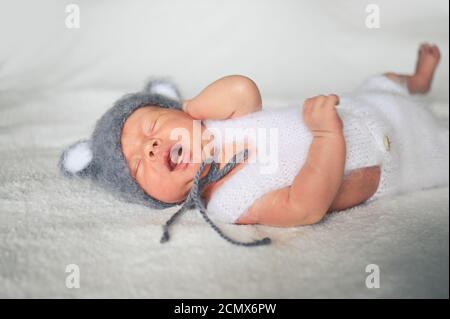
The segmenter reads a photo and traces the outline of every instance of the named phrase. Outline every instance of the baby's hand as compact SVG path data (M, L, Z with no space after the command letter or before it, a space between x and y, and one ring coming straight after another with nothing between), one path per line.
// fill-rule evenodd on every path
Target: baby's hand
M322 95L307 99L304 103L303 114L304 121L314 136L325 136L330 134L334 135L336 134L343 135L343 123L337 112L336 108L339 103L339 96L332 94L327 96Z

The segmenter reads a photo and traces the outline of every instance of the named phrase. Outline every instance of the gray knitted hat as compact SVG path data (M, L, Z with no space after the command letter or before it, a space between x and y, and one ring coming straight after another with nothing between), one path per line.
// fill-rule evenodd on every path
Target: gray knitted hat
M180 92L174 84L166 80L160 79L150 81L145 87L143 91L125 95L120 99L97 121L93 134L89 140L81 140L73 144L63 151L60 158L59 167L63 175L70 177L77 177L88 178L109 191L129 202L140 203L155 209L162 209L177 205L183 204L180 210L175 213L164 226L164 233L161 242L167 241L169 237L168 232L168 227L179 214L190 208L199 208L204 218L222 237L230 242L239 245L252 246L270 243L268 238L247 243L236 241L223 234L220 230L208 217L200 196L202 187L221 178L231 170L237 164L237 157L233 158L223 169L219 170L217 163L212 160L202 163L195 177L193 188L185 201L178 203L166 203L152 197L146 193L131 176L127 163L121 148L121 134L124 123L135 110L148 105L156 105L163 108L182 109L182 102ZM206 168L207 164L211 165L206 177L200 178L201 174Z
M148 105L156 105L164 108L181 109L181 96L173 83L165 80L153 80L140 92L125 95L121 98L97 121L92 137L88 140L81 140L70 146L62 153L59 163L60 171L67 176L88 177L106 189L118 195L123 199L130 202L142 203L152 208L161 209L176 205L181 203L170 204L160 201L146 194L132 177L121 149L121 134L124 123L135 110Z

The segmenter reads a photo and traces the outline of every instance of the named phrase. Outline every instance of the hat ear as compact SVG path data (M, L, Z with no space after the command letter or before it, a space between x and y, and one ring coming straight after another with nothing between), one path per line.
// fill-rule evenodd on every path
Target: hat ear
M181 101L181 95L176 85L172 82L168 80L162 79L154 79L149 81L147 85L145 86L144 91L145 92L152 94L156 94L161 95L170 99L178 101Z
M69 176L82 176L86 172L92 161L93 155L90 140L82 140L73 144L63 151L60 158L59 165L61 171L64 175Z

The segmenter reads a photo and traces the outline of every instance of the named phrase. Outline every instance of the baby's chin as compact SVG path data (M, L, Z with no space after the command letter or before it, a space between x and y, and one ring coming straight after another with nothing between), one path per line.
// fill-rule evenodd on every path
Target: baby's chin
M170 176L166 177L171 179L178 187L169 187L174 191L165 191L164 194L156 194L152 195L147 192L150 196L164 202L172 204L179 203L185 200L193 186L195 176L197 172L200 167L201 163L190 162L183 170L176 171L172 171ZM207 174L209 167L208 167L201 173L201 179Z

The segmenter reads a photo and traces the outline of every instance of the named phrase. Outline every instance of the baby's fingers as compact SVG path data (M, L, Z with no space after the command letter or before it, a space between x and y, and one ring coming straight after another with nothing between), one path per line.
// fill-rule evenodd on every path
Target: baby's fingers
M306 99L303 105L303 114L304 116L310 113L312 109L314 104L314 99L312 98L308 98L310 99Z
M327 98L324 104L324 107L335 107L339 105L340 101L340 97L334 94L330 94Z
M310 109L312 106L313 108L313 106L315 102L315 98L309 98L305 100L304 103L304 108Z

